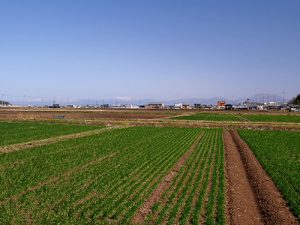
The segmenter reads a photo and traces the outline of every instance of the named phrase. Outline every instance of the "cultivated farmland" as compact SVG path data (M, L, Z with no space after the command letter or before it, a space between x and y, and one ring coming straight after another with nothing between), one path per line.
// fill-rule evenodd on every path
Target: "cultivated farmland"
M300 116L294 115L269 115L259 114L261 115L255 114L245 114L241 116L241 117L246 119L250 121L257 122L281 122L296 123L300 123Z
M299 189L299 132L239 130L241 135L249 145L245 144L236 131L218 128L188 128L140 126L136 127L115 126L103 127L44 122L2 122L0 128L2 145L0 149L0 224L174 224L299 224ZM273 179L293 211L293 216L272 180ZM250 146L264 167L259 164L249 146ZM166 118L165 121L175 121ZM269 173L272 179L266 173L264 169Z
M217 121L241 121L241 118L235 115L231 114L210 113L209 113L198 113L194 114L186 116L182 116L174 117L174 119L183 120L200 120Z
M282 131L262 131L240 130L239 132L242 138L246 141L253 151L255 155L264 167L267 172L272 178L280 190L295 214L300 218L300 132Z
M196 139L200 141L189 160L188 166L183 168L180 177L187 173L189 180L195 179L191 191L187 181L177 180L172 186L174 196L175 191L185 192L184 198L177 200L173 199L174 206L167 206L165 216L170 208L173 215L177 215L180 220L189 219L189 215L199 222L198 212L203 212L202 217L207 214L207 221L224 221L224 191L223 162L221 144L220 131L212 130L169 128L157 128L141 127L139 128L130 128L111 131L99 135L71 140L23 151L0 155L1 168L0 199L1 223L5 224L10 222L21 223L36 222L57 223L61 221L115 223L130 223L132 218L172 167L192 145ZM193 197L192 199L195 209L188 205L189 192L197 192L200 199ZM198 162L202 154L215 166L211 166L203 160ZM205 196L210 196L207 204L202 202ZM186 184L178 190L178 182ZM199 135L203 135L203 140L199 140ZM198 174L203 166L204 171ZM176 216L169 220L174 221ZM185 209L184 214L181 207Z
M202 140L191 154L189 158L180 171L167 190L163 193L161 198L152 206L151 214L147 216L146 221L151 224L190 224L188 223L197 224L201 223L210 224L225 224L225 188L224 165L224 155L221 130L209 130L205 132Z
M36 122L0 122L0 146L8 145L18 143L34 140L37 140L56 136L69 134L97 129L100 127L95 126L75 125L67 124L63 124Z
M296 123L300 123L300 116L298 115L282 115L260 114L256 114L236 113L237 112L231 113L215 113L211 112L213 113L197 113L187 116L182 116L174 117L175 119L184 120L197 120L218 121L236 121L257 122L277 122Z

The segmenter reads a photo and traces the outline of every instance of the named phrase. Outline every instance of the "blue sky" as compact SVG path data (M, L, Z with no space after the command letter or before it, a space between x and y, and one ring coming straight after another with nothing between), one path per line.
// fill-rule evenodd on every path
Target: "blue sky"
M218 96L229 98L247 97L259 93L270 93L279 94L284 90L287 96L292 96L300 92L300 0L207 1L159 0L118 0L97 1L87 0L70 0L32 1L0 0L0 92L9 97L32 96L48 98L53 97L71 99L85 98L100 99L120 97L162 99L170 99L195 97L204 98Z

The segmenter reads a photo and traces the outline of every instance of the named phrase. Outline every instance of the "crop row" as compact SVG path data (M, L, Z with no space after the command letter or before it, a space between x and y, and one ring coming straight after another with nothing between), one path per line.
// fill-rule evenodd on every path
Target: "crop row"
M51 123L41 122L0 122L0 146L2 146L19 143L46 138L80 132L92 130L101 128L96 126L77 125L65 124Z
M263 166L266 171L271 177L281 192L296 216L300 218L300 143L300 132L288 131L263 131L241 130L239 132L241 136L246 142L252 150L257 158Z
M206 132L199 145L194 151L176 178L171 185L171 188L165 192L159 202L152 207L152 212L147 218L147 222L153 224L200 224L225 224L225 194L224 159L224 155L222 143L221 130L210 130Z
M191 145L201 130L197 129L160 128L139 127L112 131L89 137L71 140L29 150L0 155L0 172L1 176L0 185L1 190L0 197L0 208L1 216L0 223L24 223L33 222L58 223L62 221L67 221L71 223L91 223L95 222L108 223L129 223L135 212L152 192L165 175Z

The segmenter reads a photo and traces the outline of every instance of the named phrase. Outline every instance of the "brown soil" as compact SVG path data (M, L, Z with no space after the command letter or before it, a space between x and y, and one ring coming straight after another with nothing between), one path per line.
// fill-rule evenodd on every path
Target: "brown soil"
M93 109L95 110L77 109L7 109L5 110L0 110L0 118L3 119L68 119L84 119L88 120L103 119L114 119L118 120L129 119L149 119L166 118L171 117L176 115L180 115L185 111L154 110L125 110L127 109L121 110L115 110L111 109L101 110Z
M236 131L224 131L224 140L226 152L226 165L228 180L228 184L229 188L228 192L229 206L229 222L232 224L279 224L283 225L300 224L290 211L285 201L273 182L267 174L248 146L240 137ZM246 202L245 199L249 199Z
M224 131L223 135L225 148L226 166L227 175L228 183L228 199L229 203L228 208L228 223L235 225L251 224L256 225L263 224L262 218L256 200L255 195L248 180L246 171L243 165L240 155L239 151L232 138L230 133L228 131Z
M154 126L163 127L167 126L186 127L221 127L229 129L243 128L260 129L285 130L300 130L300 123L270 122L250 122L241 116L245 114L262 115L268 114L277 115L296 115L300 116L300 113L293 113L277 111L272 112L272 111L263 112L255 111L235 111L211 110L207 111L199 110L167 110L155 109L151 110L147 109L132 110L128 109L36 109L9 108L5 109L0 109L0 120L4 121L25 120L42 121L66 123L88 124L103 125L109 124L116 125L145 126ZM231 114L241 118L245 121L209 121L177 120L171 119L178 116L188 115L201 112L210 113L214 113Z
M63 141L76 138L80 138L94 135L102 133L109 130L113 129L122 128L120 127L109 127L107 128L100 129L89 131L83 132L55 137L39 140L30 141L30 142L16 144L0 147L0 153L8 153L12 152L26 149L36 147L47 145Z
M251 122L241 121L235 122L229 121L209 121L177 120L169 119L163 118L165 119L147 119L125 120L116 120L112 119L112 120L107 119L91 120L66 120L60 122L67 123L72 123L90 125L106 125L108 124L116 126L143 126L166 127L183 127L190 128L194 127L209 128L218 128L235 129L240 128L245 129L268 130L300 130L300 124L298 123L261 122Z
M203 133L201 133L197 138L192 145L188 150L179 160L175 165L169 172L165 177L159 184L152 194L144 203L137 212L133 218L132 221L133 224L143 224L145 220L145 219L150 212L152 207L155 203L159 201L163 194L170 186L172 182L179 172L181 168L187 160L191 154L197 146L201 139L203 135Z

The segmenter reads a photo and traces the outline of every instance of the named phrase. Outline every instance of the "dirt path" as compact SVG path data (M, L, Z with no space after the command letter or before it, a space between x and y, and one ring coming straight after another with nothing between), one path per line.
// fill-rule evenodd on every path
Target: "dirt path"
M192 145L188 150L178 161L165 177L159 184L152 194L144 203L137 212L133 218L132 221L133 224L143 224L145 220L145 219L150 212L152 207L155 203L159 201L165 191L170 188L170 186L172 182L179 172L181 168L185 163L193 151L195 150L199 143L204 133L200 133Z
M226 161L226 166L228 182L228 199L229 203L228 210L228 222L231 224L262 224L283 225L300 224L291 213L280 193L271 179L264 170L248 146L240 137L236 131L224 131L224 138Z
M80 138L94 135L102 133L108 131L108 130L124 128L115 126L111 127L100 129L89 131L71 134L54 137L49 138L40 140L35 140L28 142L15 144L6 146L0 147L0 154L3 153L8 153L12 152L26 149L36 147L47 145L58 142L76 138Z
M237 148L229 131L224 131L223 136L225 148L226 165L226 169L228 182L228 204L228 223L235 225L251 224L256 225L263 224L262 218L260 214L258 204L257 206L255 195L248 180L246 171L243 165L238 148Z

